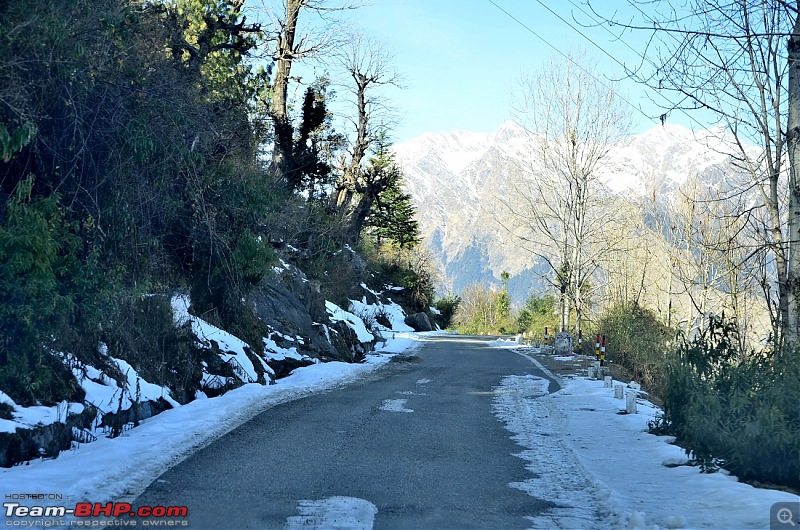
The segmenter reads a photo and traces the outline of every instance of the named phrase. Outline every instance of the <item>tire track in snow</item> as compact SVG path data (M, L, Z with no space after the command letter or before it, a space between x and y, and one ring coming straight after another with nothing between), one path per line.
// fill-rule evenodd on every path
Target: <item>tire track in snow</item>
M549 381L532 375L520 376L513 375L505 377L495 391L492 409L494 414L504 422L506 429L513 433L512 440L526 449L514 455L528 462L525 467L535 476L521 482L511 482L509 486L519 489L534 497L556 503L556 507L536 517L528 517L534 529L569 528L583 529L615 526L615 517L604 505L608 500L610 493L604 486L593 480L570 448L564 435L566 419L562 412L547 398Z

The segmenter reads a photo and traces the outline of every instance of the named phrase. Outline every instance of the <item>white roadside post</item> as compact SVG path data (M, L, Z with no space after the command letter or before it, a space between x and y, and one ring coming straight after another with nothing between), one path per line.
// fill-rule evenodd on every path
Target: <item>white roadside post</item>
M626 412L629 414L637 414L637 403L636 401L638 392L633 389L629 389L626 393Z
M604 388L612 388L612 376L604 376Z
M615 386L614 384L614 395L616 399L623 399L624 397L624 385L620 384L616 384Z

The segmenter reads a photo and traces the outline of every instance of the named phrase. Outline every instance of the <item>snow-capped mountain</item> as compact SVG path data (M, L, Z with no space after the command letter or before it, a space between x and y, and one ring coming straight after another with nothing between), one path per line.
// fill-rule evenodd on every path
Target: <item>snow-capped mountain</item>
M396 157L406 175L406 184L416 203L421 230L450 287L457 292L472 283L498 283L501 270L512 273L510 291L515 300L522 301L531 290L542 286L540 275L546 268L528 253L519 250L517 240L502 226L504 221L491 205L500 197L518 195L519 174L534 174L540 165L534 135L511 120L492 133L458 131L447 133L428 133L395 146ZM605 193L612 196L649 196L666 202L689 179L697 179L705 185L729 189L737 173L731 166L725 130L721 128L695 133L679 125L666 124L627 138L612 149L600 173L600 179L606 186Z

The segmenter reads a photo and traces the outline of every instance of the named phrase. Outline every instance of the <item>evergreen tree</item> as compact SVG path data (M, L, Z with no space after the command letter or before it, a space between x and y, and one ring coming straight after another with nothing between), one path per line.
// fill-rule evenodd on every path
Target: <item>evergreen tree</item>
M384 137L379 140L375 156L370 159L370 164L365 172L370 182L380 182L382 189L377 194L365 219L363 232L369 234L379 245L386 242L396 245L401 248L409 248L418 244L421 240L418 223L416 219L416 209L413 203L411 195L403 191L404 177Z

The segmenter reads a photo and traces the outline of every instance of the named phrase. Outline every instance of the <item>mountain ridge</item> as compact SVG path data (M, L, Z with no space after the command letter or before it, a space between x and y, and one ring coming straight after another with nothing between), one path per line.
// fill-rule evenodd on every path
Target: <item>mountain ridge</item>
M413 197L422 234L438 268L443 272L445 288L459 292L472 283L498 285L501 271L512 273L509 289L515 302L520 303L533 291L542 291L548 287L542 276L547 271L543 264L525 252L520 252L512 234L500 226L497 212L490 206L495 198L518 193L510 176L542 167L535 142L536 135L510 119L491 133L459 131L424 134L393 146L394 153L405 174L407 190ZM659 201L672 201L679 188L692 178L712 186L729 188L735 171L730 164L729 134L722 126L695 133L677 124L665 124L625 138L612 148L598 173L603 188L596 191L613 198L650 197Z

